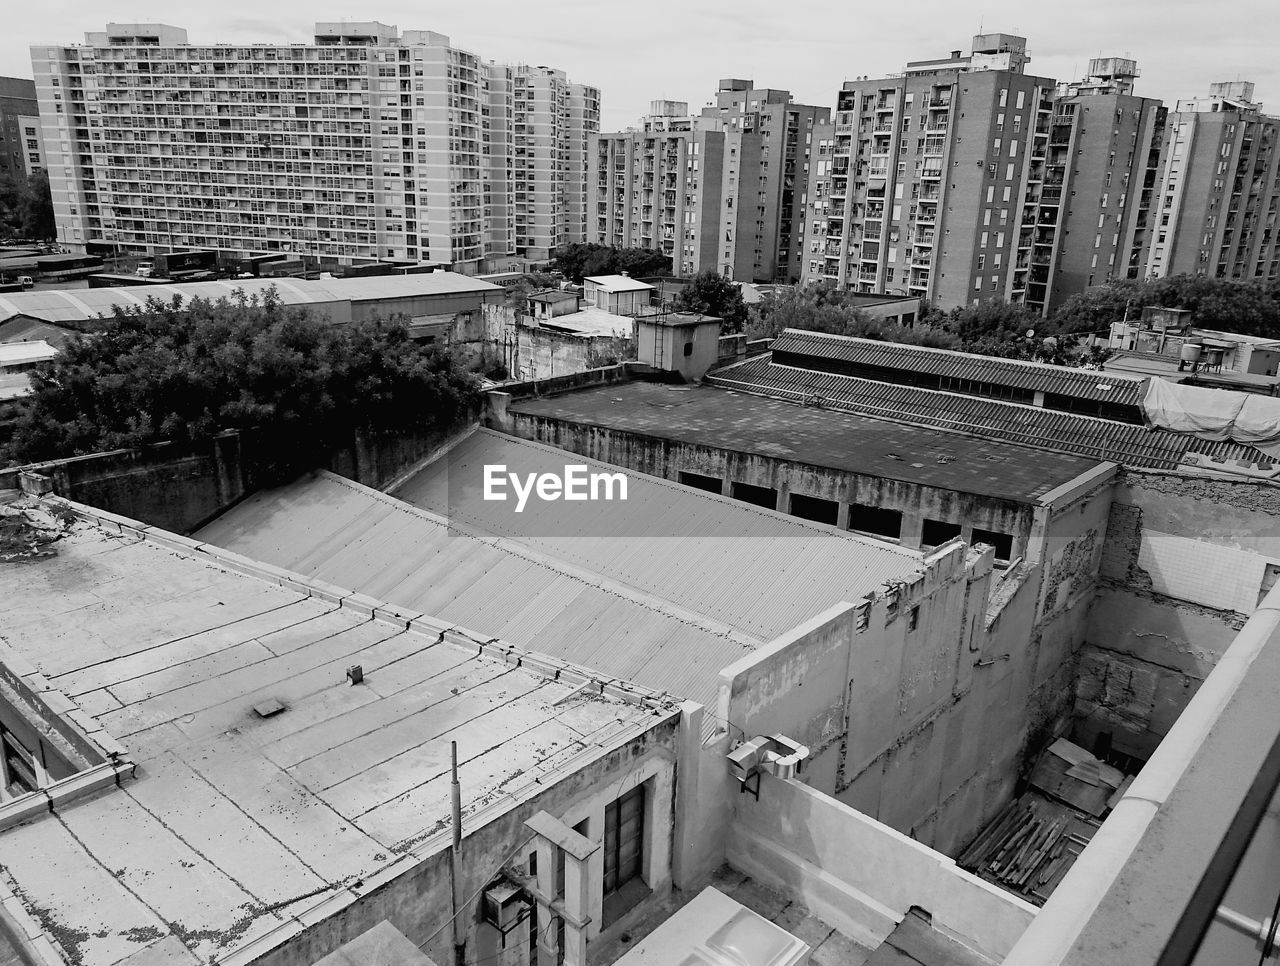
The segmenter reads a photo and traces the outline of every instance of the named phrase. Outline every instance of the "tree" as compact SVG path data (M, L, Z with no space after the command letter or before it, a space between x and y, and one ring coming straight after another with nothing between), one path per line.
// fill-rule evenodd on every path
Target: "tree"
M670 258L652 249L634 248L625 249L593 243L574 243L561 244L555 251L555 268L576 283L581 283L584 277L602 275L617 274L624 271L634 276L655 275L666 275L672 270Z
M211 301L149 300L144 308L117 309L96 334L68 342L57 358L32 372L33 391L8 443L0 452L0 465L31 462L167 440L182 444L202 441L225 429L251 429L261 434L264 452L273 453L280 473L315 465L359 429L396 431L447 427L478 402L476 383L444 351L412 343L403 321L378 321L336 326L304 311L283 306L273 289L260 298Z
M1144 306L1190 309L1195 325L1205 328L1280 339L1280 286L1275 281L1214 279L1203 276L1186 274L1147 280L1119 280L1069 298L1051 317L1052 324L1061 332L1106 332L1112 322L1139 318Z
M28 177L24 176L7 175L0 179L0 236L14 236L35 240L49 240L55 237L56 231L51 195L47 174L39 170Z
M758 303L747 328L751 338L775 338L788 328L951 349L958 345L958 340L945 331L917 323L911 328L887 322L869 315L857 307L852 293L837 288L828 281L804 286L790 286Z
M991 299L974 306L964 306L953 309L941 324L966 346L989 340L1003 341L1025 337L1026 332L1033 329L1038 332L1049 328L1041 317L1018 304L1009 303L999 299ZM1044 330L1043 335L1052 334Z
M722 320L721 333L728 334L743 332L747 321L748 312L740 287L730 280L711 270L706 270L694 276L671 303L677 311L696 313L718 317Z

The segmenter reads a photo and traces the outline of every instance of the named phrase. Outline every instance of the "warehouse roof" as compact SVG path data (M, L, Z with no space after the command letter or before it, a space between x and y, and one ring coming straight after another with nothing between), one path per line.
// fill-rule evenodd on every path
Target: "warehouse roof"
M273 288L285 305L300 305L443 296L463 294L501 295L502 289L487 282L453 272L428 273L356 278L310 280L291 278L246 279L154 285L139 287L36 291L0 295L0 322L18 314L53 322L76 322L111 314L116 306L126 308L145 305L148 299L155 298L167 302L176 297L186 300L197 297L214 300L233 297L239 290L252 297Z
M511 412L794 461L799 463L1017 501L1030 501L1091 469L1097 461L1047 453L992 440L982 440L934 428L910 427L849 413L710 388L671 387L649 382L631 382L511 403ZM716 385L737 369L720 370Z
M550 447L481 430L396 489L396 499L324 472L279 489L259 492L199 531L198 539L459 623L638 684L716 706L718 674L729 663L839 602L858 600L890 581L906 580L924 568L922 554L632 472L626 502L540 504L537 513L516 518L508 505L482 499L482 466L501 464L522 472L563 471L567 462L616 473L614 468Z
M787 364L786 356L803 356L813 360L830 360L850 363L862 369L894 371L906 374L924 373L950 380L991 384L1136 407L1140 404L1143 388L1142 379L1078 368L1002 358L920 346L792 329L787 329L771 345L776 363Z
M711 385L801 403L817 399L823 409L862 415L891 421L959 432L1034 448L1141 467L1170 469L1179 465L1188 453L1201 454L1220 460L1240 460L1270 467L1270 457L1250 447L1228 442L1211 442L1163 430L1149 430L1139 425L991 399L901 385L780 365L772 363L769 356L760 356L709 374L705 381Z
M467 828L481 826L567 774L619 748L677 709L634 688L580 689L590 678L568 667L553 677L531 669L499 643L329 587L323 587L140 525L62 523L41 504L27 507L28 519L61 532L48 555L0 566L0 632L7 669L92 735L108 734L139 767L134 779L33 815L0 831L0 861L19 901L45 936L62 944L70 962L176 964L210 963L325 904L330 911L447 847L449 836L449 746L457 740ZM352 688L343 672L354 663L363 666L363 685ZM274 700L283 708L264 717L254 709Z

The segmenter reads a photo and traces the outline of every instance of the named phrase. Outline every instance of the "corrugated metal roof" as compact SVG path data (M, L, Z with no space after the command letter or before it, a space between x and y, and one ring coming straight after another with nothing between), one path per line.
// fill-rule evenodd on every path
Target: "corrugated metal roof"
M481 499L479 487L460 487L458 474L485 463L503 463L522 472L562 471L568 461L615 473L618 469L538 444L480 430L398 490L411 504L327 473L308 476L288 486L255 494L200 531L197 539L598 670L603 674L716 706L719 671L753 649L837 603L860 599L889 580L905 580L923 567L920 553L840 532L665 481L631 473L627 503L585 503L577 533L521 534ZM670 536L610 538L648 524ZM448 507L449 520L431 511Z
M616 293L632 291L651 290L655 287L630 276L614 274L602 276L585 277L583 282L590 282L611 293Z
M984 398L891 384L859 378L811 371L772 363L768 356L760 356L710 374L705 381L713 385L798 401L819 397L824 407L890 420L953 430L1028 446L1151 468L1175 468L1187 453L1205 454L1220 460L1244 460L1270 466L1270 458L1254 448L1227 442L1210 442L1163 430L1149 430L1141 426Z
M1048 392L1077 398L1137 407L1141 401L1142 383L1140 379L1088 370L889 342L792 329L787 329L773 342L772 351L796 353L881 368L928 374L946 378L1013 387L1035 392Z
M167 302L178 296L185 301L196 297L214 300L229 298L239 290L251 297L274 287L284 304L295 305L435 296L466 293L502 293L501 287L450 271L397 276L310 280L293 278L245 279L140 286L136 287L38 291L0 295L0 322L19 314L54 322L74 322L112 314L117 305L126 308L144 305L152 297Z

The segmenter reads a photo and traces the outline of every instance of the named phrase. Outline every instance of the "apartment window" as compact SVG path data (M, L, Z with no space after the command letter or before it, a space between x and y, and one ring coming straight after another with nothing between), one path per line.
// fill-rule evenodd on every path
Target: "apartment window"
M979 271L983 270L985 266L985 254L979 254L977 257L977 264L976 266Z
M976 276L974 280L974 291L981 291L983 282L983 276Z
M1021 109L1024 107L1025 99L1025 91L1017 91L1016 106L1017 109Z
M1008 89L1001 89L999 92L999 106L1003 108L1007 105L1007 101Z

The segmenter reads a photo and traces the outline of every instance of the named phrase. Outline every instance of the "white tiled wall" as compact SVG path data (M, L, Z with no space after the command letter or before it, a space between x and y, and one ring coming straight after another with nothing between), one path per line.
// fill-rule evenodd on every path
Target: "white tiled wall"
M1250 613L1255 609L1266 565L1277 561L1248 551L1208 543L1181 536L1144 531L1137 564L1151 576L1154 591L1211 607Z

